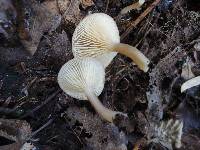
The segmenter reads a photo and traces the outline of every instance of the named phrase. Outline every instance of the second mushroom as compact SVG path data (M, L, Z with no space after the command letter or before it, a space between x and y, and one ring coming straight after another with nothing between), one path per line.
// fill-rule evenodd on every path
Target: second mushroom
M135 47L131 46L127 44L120 43L120 38L118 29L116 23L113 19L113 18L103 13L95 13L89 15L82 20L76 28L72 39L72 51L74 55L76 58L89 57L93 57L99 60L104 66L105 67L109 65L109 64L116 55L117 53L118 52L132 59L137 66L142 70L147 73L149 67L148 66L150 62L148 58L141 52Z
M104 68L101 63L96 60L92 58L88 58L78 59L74 58L63 65L59 72L58 77L58 83L61 89L66 93L72 97L81 100L89 100L92 105L94 108L102 118L112 123L118 113L119 114L122 115L123 113L115 111L113 111L103 106L103 104L99 101L98 97L101 93L104 87L105 77L105 73Z

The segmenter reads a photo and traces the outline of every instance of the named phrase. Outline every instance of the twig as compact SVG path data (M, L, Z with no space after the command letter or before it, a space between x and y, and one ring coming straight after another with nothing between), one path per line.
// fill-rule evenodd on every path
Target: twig
M27 97L28 95L28 89L34 84L37 79L37 77L36 77L28 83L22 90L21 92L26 94Z
M108 1L110 0L107 0L106 5L105 14L107 12L108 6L110 2Z
M51 119L43 125L38 129L32 133L28 139L27 140L27 141L31 139L31 138L37 134L42 130L51 124L54 120L53 118Z
M9 114L13 112L14 111L16 110L9 108L0 107L0 114Z
M134 10L138 9L143 5L145 1L141 0L139 0L139 1L135 3L135 2L128 6L127 6L121 10L120 14L125 14L132 10Z
M26 72L27 68L26 70L26 66L24 62L21 62L20 64L21 70L22 68L23 73Z
M68 7L64 13L63 16L63 18L67 15L70 8L70 7L74 7L70 5L72 5L72 4L71 0L70 3ZM74 10L74 9L73 8L73 10Z
M61 92L60 88L59 90L58 90L47 98L44 102L40 103L42 104L38 106L32 110L28 112L21 117L19 118L22 119L32 114L36 111L38 110L45 105L51 101L55 96Z
M121 40L122 40L129 34L131 30L135 27L149 14L155 7L156 6L157 6L160 1L161 0L155 0L141 15L135 20L131 22L130 22L129 26L125 32L121 35Z
M12 97L10 95L5 101L2 106L5 107L6 107L10 104L11 100Z
M56 81L57 78L52 76L53 77L45 77L38 79L38 82L49 81Z

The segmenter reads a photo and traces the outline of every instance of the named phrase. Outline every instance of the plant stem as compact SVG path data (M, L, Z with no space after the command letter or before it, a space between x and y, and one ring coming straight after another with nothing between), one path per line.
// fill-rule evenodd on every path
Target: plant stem
M127 44L123 44L122 43L114 45L113 50L122 54L132 59L137 66L142 70L145 72L147 72L149 68L148 66L150 62L148 58L141 52L135 47L133 47Z

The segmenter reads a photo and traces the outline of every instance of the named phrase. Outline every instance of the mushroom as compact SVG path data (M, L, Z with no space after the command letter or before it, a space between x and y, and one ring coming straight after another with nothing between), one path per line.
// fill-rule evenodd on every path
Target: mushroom
M130 11L134 9L138 9L139 8L144 4L145 0L139 0L139 1L128 6L122 9L120 13L123 14L125 14Z
M195 77L183 83L181 87L181 93L182 93L188 89L192 88L192 87L200 85L200 76L196 76L198 77Z
M89 100L92 105L94 108L102 118L112 123L114 119L117 114L122 114L121 112L113 111L103 106L103 104L99 101L98 97L101 93L104 87L105 77L105 72L104 68L101 63L96 60L93 58L84 58L80 59L74 58L63 65L58 74L58 83L61 89L67 94L74 98L81 100Z
M120 43L120 38L118 29L116 24L114 20L109 16L103 13L95 13L89 15L82 20L76 28L72 38L72 51L74 55L74 57L78 58L85 57L94 57L101 62L104 66L105 67L107 67L114 57L116 56L117 52L118 52L127 56L131 58L139 68L145 72L149 71L148 70L148 64L150 63L149 59L145 57L143 53L139 51L136 47L133 47L127 44L124 44Z

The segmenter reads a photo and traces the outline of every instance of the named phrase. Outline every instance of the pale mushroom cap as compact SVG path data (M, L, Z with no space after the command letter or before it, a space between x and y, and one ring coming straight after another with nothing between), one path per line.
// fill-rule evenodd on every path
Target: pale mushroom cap
M94 57L100 61L104 66L105 67L109 65L109 64L112 60L117 54L117 52L113 52L112 49L114 44L120 43L120 38L118 29L116 24L112 17L109 16L103 13L96 13L89 15L82 20L76 28L72 38L72 51L75 57L81 58L82 57Z
M187 90L188 89L192 88L192 87L200 85L200 76L196 76L198 77L195 77L189 80L182 84L181 89L181 93Z
M146 0L140 0L138 1L140 5L143 5L145 1Z
M84 92L85 87L92 89L95 95L98 96L100 95L104 87L105 77L105 73L104 68L101 63L96 60L92 58L88 58L78 59L74 58L63 65L58 74L58 83L61 89L67 94L74 98L81 100L87 100L87 98Z

